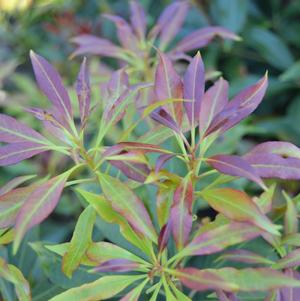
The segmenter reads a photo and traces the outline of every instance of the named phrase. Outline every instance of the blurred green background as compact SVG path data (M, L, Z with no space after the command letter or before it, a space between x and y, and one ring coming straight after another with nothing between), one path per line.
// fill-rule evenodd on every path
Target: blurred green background
M240 35L243 40L238 43L215 41L201 51L207 69L221 71L223 75L231 84L230 93L232 95L258 79L268 70L270 82L266 97L256 112L222 139L216 146L214 152L243 153L253 144L267 140L286 140L300 146L300 1L284 0L195 0L178 38L184 36L191 31L209 25L221 25ZM68 59L75 47L69 42L71 37L84 33L90 33L116 40L113 25L100 17L101 13L111 12L128 18L128 2L124 0L64 0L0 0L0 112L12 115L38 129L40 124L29 114L24 111L24 107L46 106L47 101L37 88L29 60L29 50L32 49L46 58L58 69L66 84L72 87L82 58ZM35 258L35 252L24 244L17 257L10 260L18 266L33 283L40 279L33 287L34 300L47 300L47 296L53 295L62 290L90 280L95 277L79 270L71 281L60 272L60 261L38 243L32 247L39 254L43 272L43 277L40 268L32 269ZM65 194L54 215L54 219L47 220L40 229L36 228L27 235L26 239L31 242L40 239L56 242L62 241L69 237L80 210L80 204L71 191ZM0 167L0 185L19 175L30 174L48 175L49 171L53 175L60 159L46 154L10 167ZM148 25L151 27L164 7L173 1L165 0L140 0L148 14ZM0 280L0 290L5 288L7 300L14 300L11 287ZM102 228L118 241L116 229L101 223ZM284 183L291 192L299 192L299 184L295 182ZM93 71L97 72L99 58L90 58ZM0 255L7 257L8 249L0 248ZM103 60L107 65L111 64L111 60ZM49 278L53 285L49 291ZM103 77L107 76L103 69ZM241 180L241 186L246 182Z

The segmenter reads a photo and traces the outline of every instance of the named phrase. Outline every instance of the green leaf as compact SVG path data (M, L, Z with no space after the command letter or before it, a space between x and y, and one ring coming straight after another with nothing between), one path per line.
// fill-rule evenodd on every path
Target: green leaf
M229 188L216 188L218 189L202 190L201 195L209 204L209 205L217 211L223 214L228 218L236 221L245 222L249 222L266 231L275 235L280 235L279 231L278 231L281 227L272 223L265 214L262 213L262 212L252 199L245 193L241 191Z
M110 298L114 296L136 281L144 278L144 275L118 275L116 276L106 276L99 279L91 283L85 284L79 287L73 288L62 293L49 300L50 301L70 301L68 300L77 301L104 300Z
M288 68L280 77L281 80L284 81L298 81L300 78L300 61L298 61Z
M157 235L153 226L149 215L144 205L140 199L123 183L119 180L108 175L103 174L99 174L99 178L100 184L106 197L111 203L113 209L126 218L129 223L135 230L144 235L154 242L158 241L157 240Z
M30 301L31 299L30 287L27 281L24 277L20 270L18 269L14 266L6 263L3 258L0 257L0 277L2 277L8 281L14 284L16 293L18 297L18 300L23 301Z
M297 209L292 199L283 191L283 194L285 198L287 203L286 208L284 219L284 227L285 233L286 235L295 234L298 232L298 222Z
M110 203L103 195L99 195L91 193L80 189L75 190L90 204L91 204L102 219L107 222L119 225L121 234L123 235L125 239L143 251L149 256L151 252L151 248L147 239L142 237L136 233L128 223L125 218L113 209Z
M95 209L90 205L81 213L78 220L68 249L66 253L64 254L63 259L62 269L65 274L69 277L71 277L73 272L80 264L81 260L92 241L92 234L93 228L96 218Z

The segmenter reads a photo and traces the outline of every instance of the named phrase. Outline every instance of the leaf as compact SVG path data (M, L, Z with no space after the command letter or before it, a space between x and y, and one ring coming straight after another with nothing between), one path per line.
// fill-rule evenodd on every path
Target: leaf
M34 184L26 187L18 188L17 188L4 194L0 196L0 228L4 228L12 226L15 224L16 218L20 209L30 194L36 189L36 185Z
M206 136L213 132L218 131L219 134L223 133L238 123L253 112L258 106L262 100L265 94L267 88L268 82L267 72L264 77L255 84L250 86L239 93L227 104L221 112L216 115L206 132Z
M284 225L285 235L296 234L298 231L298 221L297 210L296 206L291 198L283 191L283 194L285 198L287 203L284 219Z
M195 127L199 119L200 108L204 93L205 81L205 73L204 66L203 62L201 58L200 52L197 52L193 59L190 63L184 75L184 92L183 94L185 99L193 100L190 102L184 102L184 104L187 116L191 125Z
M107 242L98 242L96 243L92 243L88 248L86 252L87 257L97 265L99 265L110 260L117 259L121 259L133 262L136 262L143 265L147 265L148 263L146 261L125 249L111 243Z
M263 291L281 288L284 287L300 287L300 281L295 279L275 270L268 268L249 268L238 270L233 268L207 269L200 270L193 268L185 268L171 273L177 276L183 284L189 288L198 291L203 291L212 289L215 290L223 290L229 292L245 291L249 292L258 291Z
M4 166L16 164L24 160L32 157L36 155L44 152L50 150L49 146L41 144L39 144L31 142L17 142L19 143L14 143L5 145L0 147L0 166Z
M209 203L209 205L217 211L220 212L230 219L241 222L248 222L270 233L275 235L279 235L278 230L279 226L275 225L269 220L267 216L263 214L259 208L248 195L241 191L229 188L216 188L218 189L205 190L201 192L202 197Z
M282 239L282 244L286 244L290 246L293 246L300 247L300 233L293 233L295 234L291 234L286 236Z
M158 249L159 253L163 253L162 252L166 247L170 238L171 234L171 221L170 221L162 227L158 238Z
M262 143L255 146L246 156L254 154L276 154L281 156L284 158L291 157L300 159L300 149L296 146L293 144L288 142L274 141L267 141L269 142Z
M154 110L150 115L152 119L161 124L171 129L177 133L180 133L180 129L175 121L171 116L165 109L161 108Z
M67 180L71 172L71 170L65 173L37 186L27 197L24 204L20 210L17 215L16 220L15 228L16 234L13 246L13 252L16 253L23 237L26 232L34 226L40 223L48 217L55 208L59 200L64 187Z
M86 58L84 58L82 63L80 69L76 83L76 88L79 105L81 122L83 125L86 120L89 114L90 110L90 92L91 94L90 88L90 84L88 70L86 60Z
M262 212L266 214L266 213L270 212L272 208L272 204L273 198L275 192L276 186L276 184L274 184L272 185L258 197L254 197L253 199L254 201L258 206Z
M274 263L273 268L278 269L290 268L297 267L300 265L300 249L296 249L292 251L289 254L282 258L275 264Z
M243 28L247 19L247 14L249 11L248 6L248 2L243 0L244 1L234 0L230 0L226 3L221 0L215 0L210 2L210 8L214 23L223 26L225 26L236 33L240 32Z
M175 240L176 244L178 250L182 249L188 241L190 232L192 228L193 217L192 214L192 208L194 199L192 179L188 176L182 180L182 181L175 191L173 200L173 204L171 208L170 215L170 219L173 236Z
M60 76L47 60L40 56L35 53L31 49L30 56L36 79L39 86L42 91L48 98L58 110L61 115L62 115L64 120L69 124L73 122L73 117L72 108L69 96L66 89L63 85L62 80Z
M169 43L176 35L180 29L183 23L187 13L189 5L187 1L176 1L170 5L166 7L160 16L157 22L157 27L160 34L159 38L160 42L159 47L164 50Z
M180 256L199 255L204 255L216 253L221 251L230 246L246 241L253 239L260 235L262 231L258 228L247 223L243 223L231 222L231 223L219 226L215 228L209 229L195 236L191 242L180 252Z
M300 290L298 287L292 288L294 287L290 287L288 288L284 288L280 289L279 293L282 299L279 300L282 301L287 301L285 300L292 301L297 301L299 298L300 294ZM291 270L292 269L287 269L285 272L286 275L295 279L300 280L300 276L299 272Z
M267 258L248 250L238 249L240 250L231 250L224 253L218 258L218 261L223 260L235 262L239 262L251 264L270 265L274 264L275 263L271 260Z
M125 259L121 259L115 258L117 259L112 259L104 262L99 265L92 270L94 272L106 273L109 272L121 272L138 271L141 269L141 265L139 263Z
M100 184L106 197L111 203L112 207L119 213L125 217L135 230L144 235L154 242L156 242L157 235L156 234L149 215L141 200L124 184L119 180L108 175L103 174L99 174L99 178Z
M145 11L142 5L142 4L135 0L132 0L129 2L130 6L130 17L131 25L139 39L142 40L145 38L146 31L147 27L147 20L145 15Z
M64 301L68 300L77 301L102 300L108 299L116 295L130 285L135 282L146 277L143 275L119 275L115 276L106 276L99 279L93 282L74 288L68 290L50 299L49 301Z
M270 31L263 28L257 27L252 27L247 33L245 40L250 47L255 49L269 64L276 68L280 70L285 70L289 67L293 65L294 61L293 55L288 46L283 39L274 33Z
M238 41L240 40L240 38L232 32L222 27L214 26L210 26L194 31L186 36L172 49L171 53L173 54L177 53L188 52L192 50L201 48L207 45L216 37L220 37L224 39L228 39Z
M70 279L75 269L80 265L81 260L89 246L92 241L92 234L93 228L96 218L95 209L90 205L82 212L77 221L75 229L69 246L67 252L63 255L62 270Z
M10 282L14 284L15 290L18 297L18 300L23 301L31 301L31 296L30 287L28 282L24 277L20 270L18 269L14 266L6 263L3 258L0 257L0 277L5 279Z
M202 100L200 110L200 117L199 121L200 133L204 133L209 126L216 115L221 112L228 102L228 89L229 87L228 82L221 77L218 81L214 83L214 85L209 88L205 93Z
M239 299L237 299L237 298L234 294L221 291L217 291L217 295L219 299L219 301L239 301Z
M138 301L141 294L145 286L148 282L150 280L146 279L145 281L140 284L136 287L134 288L123 297L119 300L122 301Z
M158 65L156 69L155 76L155 81L154 86L156 97L160 101L173 98L177 99L181 99L183 95L183 85L180 77L177 73L172 64L171 60L164 54L158 51L159 55L159 60ZM168 106L164 106L164 110L180 125L182 121L182 106L183 106L181 102L176 102ZM154 111L157 112L157 110Z
M0 114L0 141L9 143L28 142L36 143L42 145L46 145L50 143L44 137L34 130L30 128L24 124L9 116L2 114Z
M244 158L256 171L260 177L265 178L293 179L300 179L300 159L294 158L282 158L280 155L274 154L257 153L259 154L247 154Z
M231 155L216 155L209 158L205 161L220 172L228 175L247 178L247 179L252 181L256 183L264 189L267 189L261 178L259 176L254 168L246 161L242 158L238 156Z
M300 78L300 61L297 61L286 70L280 75L280 80L285 81L298 81Z
M90 204L91 204L102 219L106 222L116 224L120 226L120 231L124 238L142 250L147 254L149 254L149 251L146 238L142 237L135 231L132 228L128 223L124 216L120 214L113 209L111 204L104 196L95 194L79 189L75 190Z
M126 57L124 51L121 47L119 47L108 40L96 37L96 36L91 35L87 34L83 34L75 37L71 39L72 42L78 45L77 49L72 53L71 57L72 57L84 54L90 54L99 55L118 58L123 60L127 58Z
M131 50L134 52L138 51L137 50L138 44L137 38L134 34L130 25L121 17L116 15L106 14L102 14L102 16L111 21L116 25L117 29L117 31L118 39L123 47L123 48Z
M14 178L8 182L0 188L0 196L3 195L12 190L18 186L29 180L37 176L33 175L26 175L24 176L19 176Z

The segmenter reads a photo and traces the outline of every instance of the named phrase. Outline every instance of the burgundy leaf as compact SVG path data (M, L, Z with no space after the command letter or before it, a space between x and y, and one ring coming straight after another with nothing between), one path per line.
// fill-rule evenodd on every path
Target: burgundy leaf
M199 121L200 108L202 99L204 94L205 80L205 73L204 66L203 62L201 58L200 52L199 51L190 63L184 76L184 99L188 100L192 100L192 102L184 102L185 109L190 123L193 126L195 126L195 121Z
M118 16L114 15L107 14L103 14L103 16L109 20L111 20L116 25L117 29L118 38L121 44L125 49L129 49L135 51L136 51L137 47L137 39L132 30L131 26L122 18Z
M242 158L238 156L231 155L216 155L207 159L207 163L209 164L220 172L228 175L240 177L244 177L256 183L264 189L266 188L262 180L257 173L257 172L247 161Z
M120 170L129 178L135 181L142 183L144 183L150 172L150 171L149 167L145 164L141 163L136 163L128 161L118 161L114 160L114 161L109 160L110 164L114 166Z
M155 92L157 99L161 101L174 98L177 99L181 99L183 96L183 85L180 77L177 73L173 66L171 61L164 53L158 52L160 57L158 65L156 70L155 77ZM182 121L182 102L176 102L173 104L164 106L164 108L172 117L176 119L176 122L180 125Z
M291 157L300 159L300 149L296 146L293 144L288 142L274 141L270 141L263 143L259 144L252 149L248 154L250 155L255 154L267 154L265 153L272 154L276 154L281 156L284 158Z
M73 116L71 104L69 96L66 89L63 85L61 77L53 67L47 60L31 51L30 54L32 64L37 82L39 86L42 91L48 98L53 104L67 122L68 125L72 120Z
M96 36L84 34L73 38L72 39L71 41L78 45L78 48L73 52L72 56L75 56L85 54L93 54L111 57L114 57L124 59L124 53L123 49L114 44L108 40L96 37Z
M254 154L248 153L244 158L256 171L259 176L263 178L269 178L292 179L300 179L300 160L296 158L284 158L279 155L275 154L253 153Z
M221 77L218 81L214 83L214 85L207 90L204 95L201 103L200 114L199 124L201 133L204 133L206 129L210 126L211 122L218 113L225 107L228 102L228 82Z
M35 155L46 151L50 148L45 145L43 145L31 142L17 142L19 143L8 144L4 146L0 147L0 166L4 166L11 165L18 163Z
M59 200L66 181L70 173L65 173L37 186L33 192L28 196L23 205L21 209L18 213L16 220L15 228L16 234L13 248L15 254L20 244L22 239L26 232L34 226L40 223L48 217L55 208Z
M90 106L90 87L89 76L87 67L86 58L84 58L82 63L81 66L76 83L76 88L79 105L81 122L84 123L89 114Z
M171 224L171 220L169 220L167 224L164 225L161 229L158 239L158 248L160 254L166 247L170 238L171 232L171 228L172 228Z
M137 1L135 0L131 0L130 3L130 10L131 12L130 19L132 27L139 38L140 39L144 39L145 37L147 22L144 9L142 5Z
M187 52L192 50L201 48L209 44L213 38L218 37L220 37L224 39L236 40L240 40L240 38L232 32L222 27L214 26L216 27L206 27L195 31L191 33L181 40L171 52L173 53L180 52Z
M180 133L180 130L177 124L173 118L169 114L166 110L162 108L157 108L159 109L154 110L150 115L152 119L161 124L169 128L178 133Z
M166 7L160 16L157 23L157 27L155 29L156 33L160 32L160 37L159 35L160 43L160 48L164 49L169 43L176 35L182 26L187 13L189 7L187 1L176 1L170 5Z
M140 264L136 262L125 259L112 259L102 263L98 266L93 269L93 271L98 272L102 272L100 273L107 272L126 272L136 270L140 267Z
M20 142L24 142L28 141L37 143L42 144L47 144L47 140L44 137L34 130L30 128L24 124L9 116L2 114L0 114L0 141L3 142L11 143Z
M264 77L255 84L243 90L230 101L224 108L212 121L206 133L208 135L213 132L218 131L221 133L223 133L238 123L243 119L249 115L255 110L262 100L265 94L267 87L268 81L267 73Z
M194 199L193 188L192 180L188 177L183 180L177 188L174 194L173 203L170 213L172 232L178 249L182 249L188 241L190 232L192 228L193 217L192 214L192 208Z

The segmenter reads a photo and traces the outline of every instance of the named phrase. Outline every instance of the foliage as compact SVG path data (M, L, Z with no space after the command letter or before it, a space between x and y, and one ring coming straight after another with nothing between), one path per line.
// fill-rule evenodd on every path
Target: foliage
M0 115L0 166L7 166L17 164L36 155L45 156L46 160L54 153L59 163L38 180L33 181L35 174L16 177L0 188L0 244L7 247L1 249L0 266L0 287L4 299L13 300L12 285L19 300L136 300L246 300L250 297L259 300L296 300L299 295L300 276L297 270L300 261L297 205L300 198L278 188L284 180L300 180L300 149L290 142L272 141L260 143L242 155L222 149L222 140L228 138L241 128L239 124L255 111L264 98L268 85L268 72L253 84L229 97L229 82L220 76L206 71L199 51L193 56L189 56L190 51L207 46L216 35L232 42L241 40L234 32L219 26L205 27L188 34L176 44L171 44L181 27L189 6L186 1L175 1L162 12L156 24L148 31L145 11L139 2L130 1L130 23L118 16L105 14L105 18L115 23L120 46L108 40L90 35L79 35L72 39L78 46L73 55L90 54L113 57L122 68L110 72L110 79L101 83L100 98L94 92L99 87L89 71L88 60L84 57L73 90L67 89L56 69L43 57L31 50L30 57L38 87L51 103L47 108L30 107L25 110L40 122L39 131L6 114ZM71 194L70 210L77 216L76 222L65 229L66 233L73 229L72 235L51 239L51 230L47 240L41 242L34 231L44 225L64 200L64 194ZM35 252L42 268L39 285L30 290L27 271L15 258ZM207 207L217 214L215 218L199 219L197 214L200 207ZM243 17L234 26L229 22L232 31L241 32L244 22ZM215 1L213 16L221 15L222 1ZM187 60L187 67L179 72L175 67L181 59ZM272 34L257 32L259 37L274 40ZM226 22L220 18L220 25L226 26ZM277 61L275 67L281 69L282 65ZM51 288L44 291L50 280Z

